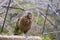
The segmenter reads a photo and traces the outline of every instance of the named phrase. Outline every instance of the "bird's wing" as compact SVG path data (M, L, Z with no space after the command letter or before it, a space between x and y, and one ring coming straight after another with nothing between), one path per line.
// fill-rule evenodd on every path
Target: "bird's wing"
M14 35L18 35L22 33L22 31L20 29L20 18L19 18L16 23L16 26L14 31Z

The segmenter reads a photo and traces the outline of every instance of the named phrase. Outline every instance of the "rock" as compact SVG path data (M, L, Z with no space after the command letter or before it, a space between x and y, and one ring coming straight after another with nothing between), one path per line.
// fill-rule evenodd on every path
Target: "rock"
M22 36L6 36L0 35L0 40L41 40L41 38L37 36L30 36L26 37Z

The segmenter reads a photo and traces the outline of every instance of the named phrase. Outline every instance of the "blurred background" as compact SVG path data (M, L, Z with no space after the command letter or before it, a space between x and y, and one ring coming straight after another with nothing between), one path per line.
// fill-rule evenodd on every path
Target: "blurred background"
M22 16L24 14L25 11L31 11L33 13L33 23L32 23L32 26L31 29L28 31L28 33L27 33L28 35L32 35L32 36L42 36L42 35L46 37L49 37L51 40L60 40L60 0L0 0L0 31L1 31L0 33L2 32L3 35L13 35L14 28L16 27L16 21L17 21L17 19L19 18L19 16ZM3 30L3 31L2 31Z

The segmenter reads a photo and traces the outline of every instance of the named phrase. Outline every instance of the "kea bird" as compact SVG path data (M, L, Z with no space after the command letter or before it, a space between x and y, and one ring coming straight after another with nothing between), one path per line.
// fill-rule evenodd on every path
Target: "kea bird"
M18 18L17 23L16 21L16 26L14 31L14 35L18 35L22 33L26 34L31 27L32 23L32 12L28 11L26 11L25 14Z

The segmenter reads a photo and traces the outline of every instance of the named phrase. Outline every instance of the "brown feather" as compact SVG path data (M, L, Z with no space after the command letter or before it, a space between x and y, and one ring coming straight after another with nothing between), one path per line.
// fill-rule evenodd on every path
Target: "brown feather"
M29 12L25 15L20 17L17 22L16 24L18 28L15 32L16 35L17 33L17 35L21 33L27 33L30 28L31 28L32 20L32 13Z

